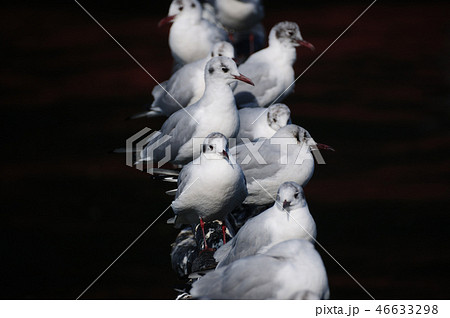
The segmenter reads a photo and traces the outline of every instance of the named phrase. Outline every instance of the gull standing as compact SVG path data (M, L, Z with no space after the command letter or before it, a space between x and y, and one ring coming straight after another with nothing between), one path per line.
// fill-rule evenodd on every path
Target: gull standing
M173 74L170 79L155 86L152 92L154 100L149 111L135 115L131 118L165 116L169 116L175 112L196 102L202 97L205 89L205 67L208 61L213 57L223 56L231 58L234 58L234 47L228 42L222 41L214 44L210 56L194 62L185 65Z
M296 46L304 46L314 50L313 45L303 39L297 24L293 22L280 22L271 29L269 36L269 46L266 48L251 55L248 60L239 66L239 70L251 76L256 85L254 89L243 86L238 84L234 92L236 98L236 102L239 108L256 106L265 107L276 102L280 102L293 91L294 73L293 65L296 59Z
M205 242L205 248L207 248L204 230L204 222L209 222L215 220L224 220L228 213L232 211L235 207L241 204L247 195L246 183L244 175L240 167L234 162L234 158L230 158L229 154L227 137L220 133L215 132L208 135L204 141L201 155L182 169L178 178L178 186L176 194L176 198L172 203L172 207L176 216L171 220L177 228L185 224L195 225L200 223L202 229ZM225 239L225 229L222 227L223 233Z
M284 182L291 181L295 182L304 187L312 176L314 171L314 159L310 147L316 147L320 149L334 150L327 145L315 143L308 131L299 126L291 124L279 129L270 139L261 138L255 143L247 143L238 145L230 150L236 155L237 161L240 165L247 179L248 195L243 204L260 205L264 205L273 203L276 196L279 185Z
M294 239L304 239L314 242L316 235L316 225L309 211L302 187L294 182L285 182L279 188L275 204L270 208L258 215L248 220L233 239L217 250L214 256L219 263L217 268L227 265L236 260L241 258L259 253L263 253L273 246L283 241Z
M267 108L255 107L252 108L248 107L239 110L240 124L240 129L237 138L237 143L243 143L242 138L247 138L251 141L255 141L257 139L262 137L266 138L270 138L281 128L289 124L291 124L290 111L289 107L284 104L278 103L272 105Z
M324 264L318 252L310 242L305 240L289 240L277 244L264 253L243 258L207 274L194 283L190 293L194 298L219 299L314 299L329 299L329 293L328 280Z
M208 56L214 43L227 40L227 36L226 32L208 21L202 18L202 5L196 0L173 0L170 6L168 16L159 22L159 27L169 22L173 22L169 35L169 44L171 51L176 63L182 65L193 62Z
M239 130L239 115L231 89L229 85L238 80L254 85L250 79L240 74L234 61L226 57L214 57L207 64L205 68L205 91L201 99L196 103L174 113L167 119L160 130L161 134L155 138L150 138L149 143L141 152L139 161L151 161L158 162L164 158L169 157L169 161L175 164L186 164L200 155L200 146L206 136L213 132L219 132L228 138L236 136ZM170 146L169 153L165 150Z

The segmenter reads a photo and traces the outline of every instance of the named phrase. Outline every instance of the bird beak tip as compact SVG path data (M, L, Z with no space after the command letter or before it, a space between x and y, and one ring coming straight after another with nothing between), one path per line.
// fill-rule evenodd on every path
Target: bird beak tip
M255 85L250 78L247 77L241 74L237 75L233 75L234 78L241 81L251 85L254 86L255 86Z
M175 15L171 15L173 16L168 16L160 20L158 24L158 27L161 27L166 24L172 22L175 17Z
M301 46L307 47L308 48L312 51L316 50L315 49L314 45L307 41L303 40L299 40L298 42L300 45Z
M330 146L329 146L325 144L320 143L316 143L316 147L319 149L324 150L331 151L335 152L335 149Z

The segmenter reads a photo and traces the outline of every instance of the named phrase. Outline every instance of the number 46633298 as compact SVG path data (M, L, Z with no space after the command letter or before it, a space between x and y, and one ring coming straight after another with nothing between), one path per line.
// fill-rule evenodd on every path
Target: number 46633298
M375 310L380 314L400 314L400 315L404 314L408 315L415 314L417 315L422 314L438 314L438 306L436 305L394 305L379 305Z

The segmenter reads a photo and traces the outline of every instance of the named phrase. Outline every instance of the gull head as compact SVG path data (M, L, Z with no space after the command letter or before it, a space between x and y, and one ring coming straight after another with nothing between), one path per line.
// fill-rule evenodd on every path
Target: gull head
M297 125L292 124L288 124L277 131L272 138L290 138L294 139L297 144L305 144L310 145L311 140L313 141L308 131L301 127Z
M228 42L222 41L218 42L217 42L213 45L211 53L211 57L218 57L223 56L228 57L233 59L235 56L234 48L232 44Z
M205 68L205 81L208 86L208 82L222 82L228 85L238 80L249 84L254 86L253 82L249 78L239 73L236 63L230 58L224 56L220 57L214 57L210 59Z
M207 159L224 159L229 160L229 152L228 139L222 134L218 132L213 132L206 137L202 145L202 154L204 154Z
M280 210L285 210L288 212L294 209L303 207L307 205L303 189L300 185L294 182L289 181L284 183L279 187L276 200L276 203L275 203Z
M280 103L277 103L272 105L268 107L267 113L267 117L268 125L277 132L280 128L287 126L286 125L291 123L290 114L290 110L288 106L284 104Z
M158 26L160 27L168 23L172 22L179 17L188 17L196 21L201 20L202 10L201 4L196 0L173 0L169 8L168 16L159 21Z
M303 46L313 50L315 49L312 44L304 40L300 32L299 26L294 22L283 21L277 24L271 29L269 36L269 44L274 42L278 42L282 45L288 47L292 47Z

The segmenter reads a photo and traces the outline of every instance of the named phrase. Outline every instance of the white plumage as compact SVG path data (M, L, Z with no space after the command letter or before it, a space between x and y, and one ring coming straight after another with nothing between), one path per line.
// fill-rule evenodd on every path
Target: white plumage
M302 186L306 185L312 176L314 171L314 160L309 146L316 144L308 132L302 127L295 125L288 125L278 130L270 139L261 138L257 142L248 144L241 144L231 149L231 151L236 157L247 179L248 196L244 202L245 204L264 205L273 203L279 187L283 182L292 181L297 183Z
M249 79L239 73L236 64L232 59L225 57L214 57L207 64L205 68L205 91L201 99L196 103L174 113L167 119L160 130L161 134L156 138L151 139L148 144L140 154L140 161L152 161L157 162L169 155L170 159L169 161L176 164L185 164L191 161L200 155L200 145L205 137L214 132L220 132L227 138L236 136L239 130L239 115L231 89L230 84L238 80L245 81L248 83L252 83ZM160 144L164 136L170 136L169 140Z
M169 45L173 56L177 64L183 65L204 58L209 54L214 43L227 40L227 36L226 31L222 29L202 18L202 5L196 0L173 0L170 6L168 17L160 21L160 25L169 22L173 22L169 35Z
M296 60L296 47L301 45L313 48L311 44L303 40L298 25L293 22L280 22L271 29L269 36L269 46L251 55L244 63L239 66L239 70L252 78L255 84L255 88L251 88L238 84L234 92L236 98L236 102L239 108L246 107L253 107L257 106L264 107L268 106L276 102L280 102L293 91L294 73L293 65Z
M243 108L239 110L240 124L240 129L237 138L237 143L243 143L242 138L247 138L251 141L254 141L259 138L270 138L281 128L291 123L290 114L291 113L289 107L284 104L278 103L266 108L257 107L249 108Z
M186 224L196 225L201 217L206 223L215 220L223 220L230 211L243 202L247 194L245 178L240 168L228 154L228 142L225 136L219 133L211 133L205 140L202 146L202 152L200 156L182 169L178 178L178 187L176 195L176 199L172 202L172 207L175 213L174 223L176 227Z
M186 107L195 103L203 96L205 88L205 67L208 61L213 57L223 56L231 58L234 58L234 48L230 43L222 41L214 44L210 56L194 62L185 65L173 74L170 79L154 87L152 94L154 98L150 111L143 114L139 117L147 116L150 117L163 115L168 116L181 109L181 107Z
M285 182L279 188L275 204L270 208L258 215L248 220L233 239L216 251L214 256L219 263L217 268L225 266L237 260L247 256L263 253L273 246L281 242L292 239L305 239L314 242L316 235L316 225L309 211L302 187L293 182Z
M319 254L311 242L304 240L289 240L276 245L263 254L259 254L243 258L207 274L194 283L190 292L193 297L205 299L322 299L329 299L329 287L325 267Z

